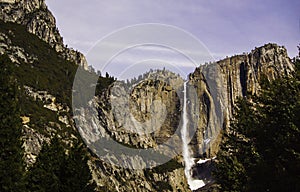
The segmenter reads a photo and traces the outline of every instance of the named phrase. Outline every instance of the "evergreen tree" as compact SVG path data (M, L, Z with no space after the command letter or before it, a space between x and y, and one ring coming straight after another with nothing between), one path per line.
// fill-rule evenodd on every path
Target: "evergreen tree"
M270 83L264 83L261 94L257 97L252 97L251 101L244 99L238 102L235 118L230 128L224 135L224 141L221 146L221 149L218 155L218 162L216 166L215 176L223 191L300 191L300 145L299 141L300 135L300 80L299 69L300 63L298 59L295 64L296 70L293 77L278 79Z
M22 129L22 125L20 117L20 113L19 102L20 92L14 72L13 67L14 65L7 56L1 56L0 59L0 126L0 192L11 192L22 191L24 190L22 177L24 173L24 163L22 158L24 153L23 151L21 139Z
M57 192L60 191L61 181L60 176L61 178L61 165L64 160L65 152L57 137L51 140L51 145L46 143L43 146L40 152L36 162L30 170L29 169L27 183L28 181L27 191L32 191Z
M62 172L61 178L62 180L62 186L61 188L63 192L76 192L74 191L83 192L87 192L94 191L94 190L96 186L94 183L89 183L92 179L91 173L87 163L88 160L87 151L82 142L76 141L74 145L67 156L66 156L61 168Z
M249 187L247 184L249 183L251 179L250 172L253 171L253 168L260 158L258 154L253 141L247 137L247 131L253 129L255 125L258 120L255 115L255 111L252 109L252 105L246 100L239 100L237 105L236 110L235 120L231 122L231 125L228 130L225 131L224 135L224 139L220 147L220 150L218 154L218 161L217 161L215 174L217 181L221 186L223 191L237 192L240 191L248 191Z
M29 172L28 179L28 184L27 188L29 191L62 192L85 192L94 191L95 185L89 183L92 178L89 168L87 164L87 153L85 150L83 145L76 142L74 146L70 150L67 155L63 146L57 137L56 137L51 140L51 145L45 143L38 157L36 162Z

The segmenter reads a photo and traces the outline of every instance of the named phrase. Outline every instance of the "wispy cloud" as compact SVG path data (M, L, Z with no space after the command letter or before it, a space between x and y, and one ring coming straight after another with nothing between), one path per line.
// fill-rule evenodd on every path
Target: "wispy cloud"
M177 26L190 32L194 35L206 45L214 57L221 58L228 54L231 55L249 51L256 46L259 46L269 42L273 42L287 47L290 55L295 57L300 37L299 25L300 15L299 9L300 5L300 0L267 0L263 1L259 0L230 0L222 1L216 0L208 1L204 0L194 1L177 0L179 1L167 0L162 1L158 0L147 1L133 0L118 0L114 1L108 0L91 0L87 1L79 0L48 0L47 3L57 18L58 26L68 45L85 53L92 47L93 43L97 41L113 31L125 26L143 23L160 23Z

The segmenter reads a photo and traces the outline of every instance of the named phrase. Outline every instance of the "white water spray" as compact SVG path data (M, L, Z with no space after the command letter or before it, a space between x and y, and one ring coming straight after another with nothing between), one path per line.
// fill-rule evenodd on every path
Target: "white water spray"
M191 190L196 190L204 186L205 186L205 183L201 180L197 180L192 178L191 171L192 168L195 164L194 160L190 156L190 154L188 146L188 137L189 139L187 124L188 126L187 107L187 91L186 86L187 82L185 82L184 85L184 91L183 112L183 123L181 131L181 133L183 144L183 156L185 164L185 173L189 186Z

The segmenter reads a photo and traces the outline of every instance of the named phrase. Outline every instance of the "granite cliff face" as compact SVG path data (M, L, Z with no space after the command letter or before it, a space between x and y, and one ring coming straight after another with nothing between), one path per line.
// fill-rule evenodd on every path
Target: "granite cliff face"
M171 137L179 126L181 113L180 110L180 92L182 88L183 79L179 76L167 71L158 71L151 73L145 74L146 77L141 81L132 85L125 85L127 84L116 82L110 89L108 95L106 95L106 102L100 102L102 103L110 103L110 111L105 113L109 113L111 118L109 120L107 128L111 137L120 142L126 139L130 142L125 143L137 147L145 148L154 147L164 142ZM98 108L100 113L104 113L105 110L105 106ZM129 134L130 138L126 138ZM100 120L105 121L105 118ZM130 133L134 133L131 136Z
M214 157L217 152L221 137L220 130L227 128L234 113L234 105L239 97L245 97L250 94L259 94L261 80L266 80L270 81L284 76L288 76L294 70L294 66L289 57L285 48L274 44L267 44L261 47L256 48L247 54L239 55L224 59L215 63L199 66L189 77L189 85L196 89L197 95L191 95L190 110L190 119L197 128L197 132L194 137L190 145L195 157ZM195 110L200 110L195 112Z
M74 134L79 126L79 131L86 143L94 147L90 151L95 152L100 137L113 140L130 148L145 149L156 147L174 137L169 145L164 146L162 155L175 157L167 163L152 169L127 169L133 166L143 168L148 164L144 159L137 155L130 159L123 156L119 158L113 152L104 160L91 153L89 164L93 177L97 184L97 191L190 191L184 173L183 161L180 150L175 153L172 147L180 148L181 142L180 135L176 130L181 128L183 79L176 75L166 71L157 71L146 74L142 81L129 84L118 82L111 86L108 90L97 96L89 102L89 107L79 109L73 118L70 111L71 106L65 103L60 103L55 92L43 89L38 89L28 86L24 86L26 97L36 103L44 113L50 115L46 117L35 116L34 112L23 115L23 136L25 152L25 161L29 167L34 164L44 142L49 142L54 134L59 134L66 145L72 145L73 141L78 139ZM187 93L188 97L187 108L190 129L196 130L196 134L191 134L192 140L189 145L191 152L196 162L199 158L214 157L217 152L221 137L220 130L227 128L234 113L234 106L238 97L244 97L250 94L259 94L260 84L263 79L270 80L288 75L293 71L293 65L288 56L285 48L272 44L268 44L253 50L247 54L235 56L207 65L202 65L189 75L188 80ZM13 22L25 26L27 31L35 35L51 46L60 57L73 62L87 69L87 63L85 58L81 53L65 47L55 23L55 19L47 7L44 0L0 0L1 11L0 19L5 22ZM23 47L14 44L12 30L5 33L0 33L0 54L8 54L11 60L20 68L24 67L24 63L32 68L38 68L40 58ZM43 125L32 125L36 118L43 119ZM105 151L114 150L111 146L100 146ZM64 69L63 74L67 77L70 72ZM128 168L118 166L120 162ZM73 124L75 119L77 127ZM156 165L154 160L151 164Z
M46 42L52 47L61 55L67 60L74 62L78 65L88 69L88 65L85 56L81 53L72 49L65 47L63 43L63 39L60 34L56 26L56 21L54 17L47 7L45 0L0 0L0 5L1 9L0 14L0 20L7 22L11 22L20 24L26 26L28 32L34 34Z
M87 69L87 64L82 54L66 48L55 24L55 19L46 6L44 1L15 0L17 1L0 0L1 9L0 16L1 21L0 44L0 54L6 54L16 66L24 85L24 95L26 101L21 118L23 122L23 135L24 159L28 169L34 165L43 145L50 142L55 134L59 137L66 147L66 153L74 141L78 141L77 128L74 124L73 118L70 111L71 107L63 97L71 93L63 93L62 87L67 87L64 81L70 79L72 72L76 66L69 66L75 63ZM95 120L87 122L98 131L101 126L106 125L103 133L121 143L140 148L145 148L157 145L173 134L173 124L179 125L180 110L175 110L176 106L172 102L179 99L175 92L179 87L170 87L167 83L182 85L182 79L177 76L170 75L169 83L149 80L133 88L132 102L128 103L129 109L134 112L135 118L147 121L149 118L147 113L155 114L163 103L166 107L165 114L168 120L165 128L157 130L148 138L140 139L138 135L123 135L123 131L116 128L123 123L129 125L133 122L121 122L122 118L128 111L115 111L120 117L120 122L115 122L110 110L107 109L109 103L103 103L101 98L91 101L92 108L93 116L86 117ZM97 184L97 191L189 191L184 175L182 163L179 156L172 160L165 166L156 169L132 170L117 166L91 155L89 164L93 177ZM126 163L130 165L142 165L146 163L137 156ZM84 138L97 139L97 134L93 133ZM88 111L83 111L78 118L83 118L85 114L91 115ZM97 115L101 108L107 114L102 116ZM159 101L151 107L147 108L152 101ZM124 90L117 90L116 94L124 94ZM46 77L42 83L38 77ZM59 80L60 86L56 86L56 80ZM122 100L116 102L123 105ZM45 71L47 68L55 71ZM31 74L25 71L37 72ZM144 113L138 113L141 108ZM45 45L42 41L47 43L49 47ZM41 41L32 36L37 36ZM152 90L143 89L147 87ZM43 86L48 82L48 86ZM63 59L71 61L67 62Z
M221 130L227 128L233 116L235 103L239 97L245 97L250 94L259 94L260 84L264 79L270 81L280 77L287 76L293 72L294 68L293 64L288 56L285 48L274 44L267 44L261 47L256 48L248 54L238 55L213 63L196 68L194 72L188 76L187 99L189 124L188 124L191 140L189 147L196 163L199 159L215 157L218 150L221 139ZM126 91L126 84L119 82L110 88L107 92L100 96L95 98L91 105L91 111L82 111L84 118L79 121L85 129L79 130L89 144L95 143L102 137L112 138L120 143L133 147L145 149L155 147L177 133L173 131L182 124L180 123L182 108L182 99L183 80L175 76L168 72L156 72L155 75L163 77L160 81L154 80L150 80L151 72L148 78L143 79L139 83L131 85L134 88L129 92ZM138 156L133 159L122 158L121 162L128 162L128 165L133 164L143 166L147 163L140 157ZM183 168L177 168L164 175L169 179L174 175L184 177ZM172 190L179 189L183 189L187 182L182 177L180 183L185 183L184 185L171 185ZM139 122L145 122L153 117L149 125L155 125L161 128L155 131L153 128ZM193 173L207 172L204 170L197 170L200 166L196 165L193 169ZM182 157L176 157L173 161L183 165ZM110 160L116 164L118 158L111 155ZM148 135L144 135L138 134L139 131L144 132L154 132ZM172 143L175 147L180 141L180 137L177 135L177 142ZM120 169L114 170L123 176L125 173ZM170 182L168 179L166 180L153 180L153 182ZM98 178L97 182L102 184L103 180ZM134 173L142 174L140 171L131 171ZM143 190L153 190L153 188L144 188ZM195 134L192 134L192 129L196 130ZM125 94L129 94L129 98L126 98ZM162 103L156 103L157 100L162 101ZM83 116L79 116L75 118L82 118ZM137 122L132 121L133 117ZM147 186L146 182L142 186ZM88 125L87 122L93 122ZM93 114L97 113L98 117ZM128 103L126 99L130 99Z
M174 151L173 147L181 148L179 131L181 124L181 117L180 98L182 91L183 79L179 76L167 71L157 71L144 74L143 80L130 83L118 82L114 83L106 92L90 101L88 107L79 109L75 114L75 121L77 126L86 143L90 146L91 150L100 157L92 160L90 165L93 171L94 178L98 185L99 190L104 189L108 191L146 191L189 191L184 173L184 169L180 151ZM155 148L169 139L173 136L172 142L160 149L162 152L162 158L172 157L161 165L159 160L151 160L155 153L149 155L150 162L142 153L130 153L130 149L137 149L146 150L150 148ZM124 149L111 147L117 143L123 144ZM159 165L156 169L145 169L144 168ZM108 143L108 139L113 139L116 143ZM129 151L129 155L125 155Z

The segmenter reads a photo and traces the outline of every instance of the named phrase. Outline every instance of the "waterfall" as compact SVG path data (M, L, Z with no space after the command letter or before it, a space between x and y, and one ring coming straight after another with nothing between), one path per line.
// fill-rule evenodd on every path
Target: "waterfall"
M189 149L188 146L189 135L188 134L188 125L187 106L187 87L186 89L187 82L185 82L184 85L184 94L183 109L182 122L183 122L182 126L181 133L183 144L183 155L185 166L185 175L187 179L189 186L191 190L195 190L200 188L204 186L205 184L202 180L198 180L194 179L193 178L191 174L191 170L195 163L193 159L190 155Z

